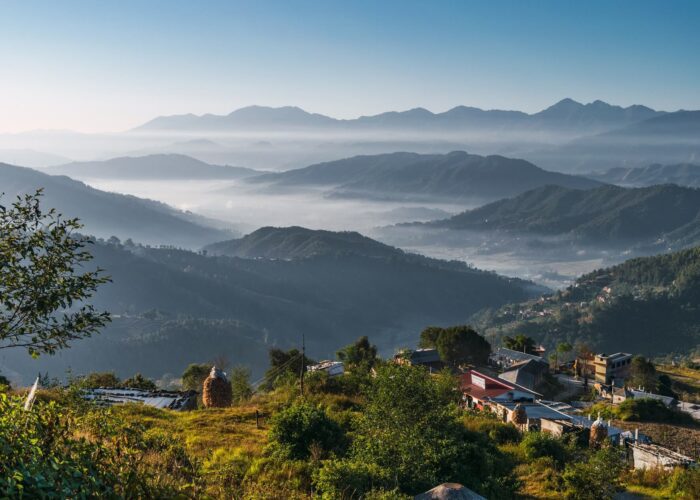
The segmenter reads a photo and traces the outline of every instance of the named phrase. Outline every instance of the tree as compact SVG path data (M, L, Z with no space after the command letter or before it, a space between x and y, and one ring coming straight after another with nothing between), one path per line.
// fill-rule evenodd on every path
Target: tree
M530 337L520 334L514 337L506 336L503 339L503 345L507 348L513 350L530 354L533 354L536 346L536 342Z
M268 352L270 363L270 367L265 374L265 385L268 389L273 387L282 381L287 380L291 377L297 377L305 367L315 363L312 359L306 357L296 348L286 351L276 348L271 348Z
M364 336L359 338L356 342L345 347L336 353L338 359L343 362L346 368L350 371L358 371L364 373L370 372L377 359L377 347L369 343L368 337Z
M211 371L212 366L208 364L190 364L183 373L182 378L182 388L185 390L194 390L200 392L202 391L203 383Z
M554 367L555 371L559 369L559 356L562 355L562 356L572 351L574 347L570 343L566 342L560 342L556 347L554 354Z
M139 389L146 390L156 390L157 388L156 384L151 380L143 377L139 372L132 377L123 381L121 385L125 388Z
M343 460L326 462L320 472L317 484L326 496L336 498L345 485L350 484L360 498L372 487L390 489L398 487L402 492L414 495L443 482L459 482L495 498L508 497L490 488L496 481L503 485L510 474L510 467L487 436L466 429L453 402L453 395L444 390L440 381L423 369L404 365L387 364L377 368L377 374L368 389L366 405L359 415L349 456Z
M480 364L486 364L491 350L490 344L480 335L470 327L465 325L460 325L447 328L440 333L437 339L436 345L441 359L445 362L451 365L456 366L463 363Z
M422 331L420 335L419 347L424 348L435 348L437 340L441 332L443 332L444 328L433 326L429 326Z
M252 396L253 392L250 382L250 377L251 373L249 368L241 366L234 366L231 370L230 377L230 381L232 389L232 398L234 402L239 402L248 400Z
M45 212L40 207L41 189L34 194L19 197L10 207L0 206L0 349L18 347L26 349L29 354L35 357L42 353L51 354L69 346L70 342L96 334L110 319L108 312L98 312L87 301L100 285L109 281L100 268L88 272L80 270L93 256L83 248L92 241L74 233L82 227L77 219L65 219L53 209Z
M74 379L79 387L88 389L101 388L113 388L120 387L121 382L114 372L94 372L76 379Z
M643 387L646 391L653 392L657 389L658 381L656 369L653 363L642 356L635 356L631 362L629 377L626 384L632 387Z

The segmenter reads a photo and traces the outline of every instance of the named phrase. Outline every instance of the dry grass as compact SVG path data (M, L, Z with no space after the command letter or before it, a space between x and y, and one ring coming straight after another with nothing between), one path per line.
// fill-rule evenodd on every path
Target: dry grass
M217 449L242 449L254 456L260 455L267 442L267 431L263 423L260 429L256 427L255 411L258 406L251 404L220 409L205 409L183 412L156 409L140 405L126 405L116 409L124 419L140 423L150 430L163 432L184 443L188 452L199 459L208 459Z

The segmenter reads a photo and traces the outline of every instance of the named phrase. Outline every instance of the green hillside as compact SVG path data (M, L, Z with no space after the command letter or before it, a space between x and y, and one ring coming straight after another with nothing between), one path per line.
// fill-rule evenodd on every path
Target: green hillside
M62 361L52 362L51 368L59 374L70 365L75 371L95 370L95 365L126 375L139 364L145 375L159 378L164 372L181 373L188 363L208 361L225 352L236 362L250 364L256 373L260 370L268 348L277 345L288 348L299 344L302 335L306 335L307 349L312 357L327 357L359 335L370 335L382 349L392 352L398 346L413 345L416 334L427 324L454 324L462 322L478 310L532 297L538 289L531 283L474 269L460 263L441 261L407 254L387 246L386 255L365 255L358 253L332 253L291 260L216 256L169 248L153 248L98 243L89 248L95 257L93 264L105 269L113 281L100 288L93 301L97 309L110 311L119 317L100 336L76 343L72 353L62 353ZM23 353L3 353L0 362L8 372L14 371L29 376L37 371L37 364ZM372 246L385 247L375 241Z
M557 236L565 236L584 243L602 244L638 244L672 246L692 244L687 239L697 233L700 222L700 190L672 185L661 185L645 188L627 189L616 186L605 186L588 190L567 189L559 186L547 186L524 193L516 197L502 200L465 212L444 220L426 223L430 226L457 230L500 231L515 233Z
M473 317L474 322L483 332L492 337L522 333L530 336L550 347L562 341L586 343L599 350L610 352L624 351L656 356L665 353L690 351L700 343L700 246L687 250L651 257L635 258L613 267L599 270L583 276L565 290L535 300L481 312Z

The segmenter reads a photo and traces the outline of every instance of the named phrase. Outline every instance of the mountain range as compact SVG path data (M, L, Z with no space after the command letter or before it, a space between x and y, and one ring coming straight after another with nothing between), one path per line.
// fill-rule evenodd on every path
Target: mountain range
M106 270L112 281L101 288L92 301L97 308L109 310L118 317L99 337L76 342L77 356L66 350L61 359L49 361L53 371L70 365L75 372L91 369L98 358L103 364L100 369L127 375L134 367L134 360L144 361L146 354L157 352L158 362L142 363L139 369L147 376L161 376L165 370L179 375L190 362L204 362L225 354L232 362L250 364L254 359L261 362L253 367L258 374L263 367L267 348L275 345L287 348L298 345L303 333L310 356L327 357L339 347L365 334L385 351L409 344L426 324L458 324L483 307L494 307L535 296L543 290L532 283L470 268L465 264L410 255L356 234L311 231L300 228L267 228L247 237L264 241L270 246L263 251L276 258L246 258L219 256L169 248L150 248L137 245L98 242L90 248L95 257L93 264ZM3 373L36 374L36 363L23 352L1 358ZM334 251L299 251L325 240ZM98 350L110 347L110 357L92 353L92 346ZM301 234L294 245L288 245L290 233ZM336 251L350 247L352 252Z
M570 188L588 189L600 186L600 182L586 178L542 170L527 161L497 156L479 156L460 151L447 154L420 154L403 152L366 156L360 156L312 165L304 168L246 178L248 182L276 187L321 186L332 188L332 196L363 197L388 199L425 198L449 200L472 199L491 200L520 193L529 189L550 184L555 184Z
M443 220L423 224L429 226L456 230L501 231L514 233L571 237L578 242L603 246L624 244L674 246L691 244L700 234L700 190L672 185L661 185L649 187L628 189L616 186L606 185L594 189L584 190L570 189L559 186L547 186L526 192L516 197L497 201Z
M153 154L139 157L118 157L102 161L74 162L47 168L46 173L65 175L79 179L125 179L162 180L185 179L236 179L256 175L261 172L242 167L214 165L180 154Z
M381 129L394 130L416 130L427 129L444 130L489 128L494 129L514 128L559 130L566 128L591 131L596 130L607 130L664 114L641 105L626 107L614 106L599 100L585 104L566 98L538 113L529 114L518 111L488 110L472 107L458 106L442 113L434 113L423 108L416 108L400 112L394 111L344 120L305 111L297 107L288 106L276 108L260 106L250 106L236 110L226 115L205 114L200 116L191 114L158 117L136 128L135 131L168 131L277 130L310 129L343 130Z
M541 149L527 150L522 156L542 167L564 172L587 172L620 167L644 167L654 163L666 164L687 163L696 163L700 157L700 111L677 111L656 116L618 128L595 134L578 137L566 143Z
M197 248L207 243L231 237L235 233L218 228L215 222L194 214L180 211L160 202L98 190L65 176L50 175L27 168L4 164L0 164L0 184L3 194L3 202L7 203L18 195L32 193L41 188L43 192L42 206L55 208L67 217L78 217L85 226L84 231L92 235L103 238L114 236L123 239L131 238L144 244L159 245L163 244Z

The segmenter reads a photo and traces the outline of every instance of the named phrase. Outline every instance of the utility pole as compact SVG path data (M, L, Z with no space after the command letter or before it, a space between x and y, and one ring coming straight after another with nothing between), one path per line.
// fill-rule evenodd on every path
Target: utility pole
M301 395L303 398L304 392L304 383L305 361L305 337L302 333L302 345L300 369L300 387Z

